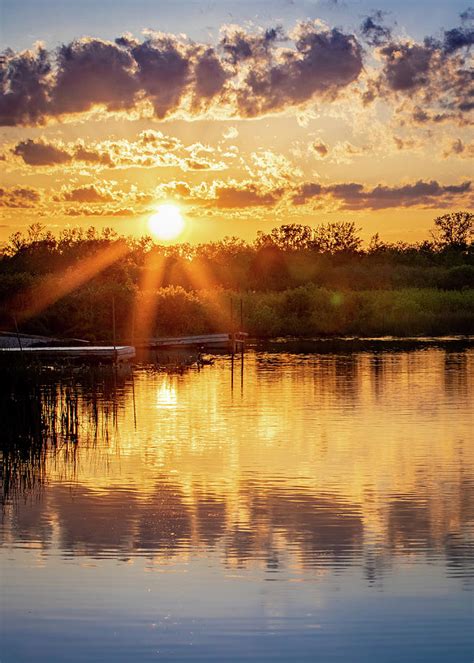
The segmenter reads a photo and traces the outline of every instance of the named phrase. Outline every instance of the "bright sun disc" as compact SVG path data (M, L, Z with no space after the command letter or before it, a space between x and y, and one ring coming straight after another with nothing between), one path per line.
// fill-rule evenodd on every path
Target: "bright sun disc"
M169 240L177 238L181 234L184 229L185 224L180 211L179 208L171 204L164 204L159 207L157 213L153 214L149 219L148 224L150 231L158 238L164 240Z

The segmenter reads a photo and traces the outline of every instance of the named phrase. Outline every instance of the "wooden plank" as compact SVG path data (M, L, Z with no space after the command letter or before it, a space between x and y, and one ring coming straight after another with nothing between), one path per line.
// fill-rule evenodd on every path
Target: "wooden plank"
M151 338L150 341L156 343L181 343L189 342L194 343L205 342L222 341L226 341L230 340L231 335L227 333L220 333L218 334L196 335L191 336L171 337L161 337Z
M88 345L87 341L80 339L63 339L52 337L19 333L0 331L0 348L16 347L20 347L24 348L29 347L38 347L43 346L47 347L58 346L69 346L74 347L78 345Z
M41 346L43 347L11 348L0 348L0 356L20 354L30 357L54 359L66 358L75 359L101 359L123 361L134 358L136 353L134 346L89 346L49 347Z
M225 332L220 334L214 334L174 337L164 337L152 338L143 344L146 347L157 349L164 348L168 348L191 347L195 348L202 347L215 347L226 348L231 342L231 336Z

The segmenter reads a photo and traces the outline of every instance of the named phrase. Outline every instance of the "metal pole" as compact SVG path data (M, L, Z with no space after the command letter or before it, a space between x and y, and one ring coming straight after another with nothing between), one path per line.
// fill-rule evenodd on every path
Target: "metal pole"
M235 352L235 339L234 318L234 314L233 299L231 295L230 301L231 321L231 328L232 348L232 358Z
M23 354L23 350L20 336L18 328L16 316L14 315L13 314L13 319L14 321L17 338L21 354Z
M115 307L115 296L112 296L112 312L113 334L113 339L114 355L114 359L115 363L117 361L116 340L116 328Z

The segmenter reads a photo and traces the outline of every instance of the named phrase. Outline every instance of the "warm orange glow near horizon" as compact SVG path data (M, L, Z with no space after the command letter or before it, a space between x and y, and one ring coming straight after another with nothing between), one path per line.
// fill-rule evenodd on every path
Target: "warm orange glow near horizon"
M473 208L474 184L469 167L474 151L468 113L469 41L452 44L453 35L464 35L463 19L457 28L451 6L430 26L428 34L403 20L393 29L371 18L358 33L353 27L361 17L345 6L346 26L327 8L333 3L319 3L314 19L305 21L294 3L286 3L289 13L280 31L271 29L275 16L244 18L242 2L231 26L222 15L214 19L221 37L209 36L201 15L183 30L168 25L166 42L135 34L128 43L110 41L112 28L98 25L92 37L85 23L79 33L55 36L71 56L65 62L48 35L43 35L44 50L35 50L23 28L5 56L5 110L0 113L0 205L2 212L0 243L38 221L55 235L67 226L113 228L120 234L138 235L144 231L165 242L181 238L194 245L233 236L252 241L258 234L287 223L314 225L343 220L355 222L365 242L378 232L386 242L417 242L429 239L433 219L447 212ZM186 74L174 64L177 52L189 69ZM133 34L125 20L119 34ZM141 21L139 13L132 18L136 31ZM143 51L150 60L145 63L136 54ZM255 86L254 71L263 85ZM182 219L182 209L193 222ZM105 88L95 82L107 79Z

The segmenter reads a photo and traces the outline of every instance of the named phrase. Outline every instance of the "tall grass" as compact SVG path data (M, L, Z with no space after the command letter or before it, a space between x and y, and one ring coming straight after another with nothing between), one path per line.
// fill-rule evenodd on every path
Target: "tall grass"
M434 289L374 290L364 291L337 291L322 289L310 285L278 293L252 293L244 297L245 320L248 332L256 336L294 335L298 336L327 335L359 335L363 336L398 335L402 336L459 333L474 333L474 290L456 291L442 291Z
M244 315L243 326L245 331L255 337L337 335L381 336L386 335L412 336L417 335L474 334L474 289L448 290L421 288L354 290L328 288L309 283L298 287L277 291L237 291L222 289L191 291L178 286L169 286L142 293L133 288L122 289L119 284L114 289L107 285L83 288L67 296L36 317L22 323L20 331L108 342L112 341L112 296L115 301L117 340L129 343L140 334L133 323L142 307L153 312L147 335L164 336L197 334L231 330L231 326L240 327L240 302L242 298ZM233 323L231 317L231 300L234 308Z
M279 292L257 292L237 293L225 290L190 293L174 288L171 293L167 288L156 291L158 302L166 302L166 306L159 306L160 314L155 321L154 333L158 335L170 333L197 333L219 331L228 331L232 322L230 318L231 299L234 303L233 327L240 327L239 300L243 303L243 328L251 335L257 337L339 335L377 336L390 335L405 336L422 335L463 334L474 333L474 290L448 291L433 289L420 289L345 291L329 290L309 284ZM179 305L172 308L169 304L175 297Z

